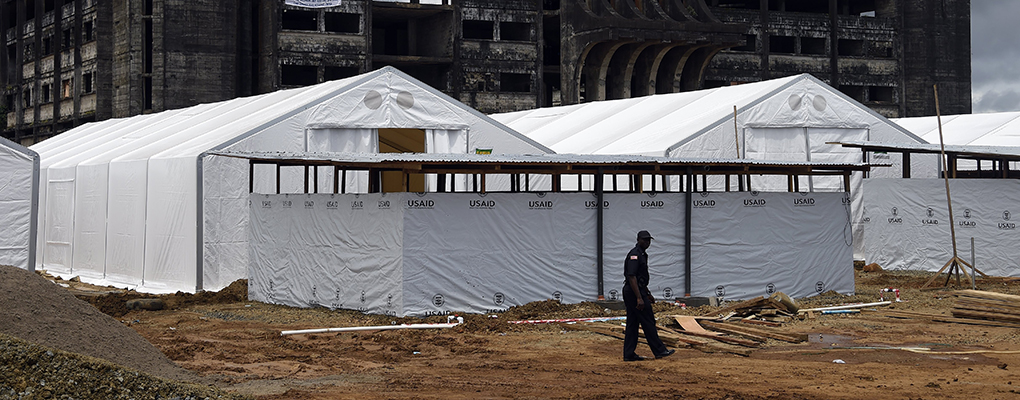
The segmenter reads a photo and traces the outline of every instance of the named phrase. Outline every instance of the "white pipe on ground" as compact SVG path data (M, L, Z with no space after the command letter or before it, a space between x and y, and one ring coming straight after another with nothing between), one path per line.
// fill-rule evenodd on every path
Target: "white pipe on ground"
M414 329L426 329L451 328L460 324L460 322L455 323L416 324L414 324L374 326L356 327L331 328L299 330L281 331L281 336L297 334L307 334L324 333L345 332L364 331L387 330Z
M839 310L859 308L877 306L882 306L891 304L891 301L884 301L880 302L869 303L849 305L827 307L807 309L802 309L798 311L802 313L809 311Z

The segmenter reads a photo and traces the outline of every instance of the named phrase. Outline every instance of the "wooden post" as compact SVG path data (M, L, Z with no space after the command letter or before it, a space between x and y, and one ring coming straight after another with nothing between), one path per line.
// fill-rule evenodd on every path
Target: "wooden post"
M960 284L960 273L966 274L966 270L961 267L964 265L971 267L971 269L986 276L983 272L975 269L972 265L961 259L958 255L958 250L956 241L954 215L953 214L950 188L949 181L948 159L946 158L943 134L937 89L937 85L933 85L936 105L936 114L939 132L941 149L940 153L943 161L943 174L947 199L948 212L953 252L952 258L928 281L921 288L925 288L930 284L947 268L949 269L945 285L948 285L950 279L955 273L958 287Z
M737 107L735 104L733 107L734 112L733 114L734 132L735 136L736 154L736 158L739 159L741 158L741 155L739 147L739 136L737 118Z
M249 193L254 193L254 164L249 158Z

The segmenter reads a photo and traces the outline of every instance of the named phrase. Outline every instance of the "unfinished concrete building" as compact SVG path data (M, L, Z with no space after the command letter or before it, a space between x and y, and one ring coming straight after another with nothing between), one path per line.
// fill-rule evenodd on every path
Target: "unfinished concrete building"
M934 115L933 85L937 83L943 114L970 113L970 5L968 0L551 0L345 0L329 8L304 8L285 4L283 0L242 1L238 0L0 0L0 34L6 47L0 54L0 123L4 136L28 145L86 122L165 110L333 80L392 65L484 113L710 88L757 81L808 72L884 115L892 117Z

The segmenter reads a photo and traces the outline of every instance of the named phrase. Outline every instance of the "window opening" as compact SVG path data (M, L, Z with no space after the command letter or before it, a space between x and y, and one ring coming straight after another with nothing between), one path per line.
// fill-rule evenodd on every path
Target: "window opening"
M373 54L392 55L410 55L409 32L408 21L404 20L388 20L378 19L373 22L372 36Z
M786 0L781 2L785 6L785 10L778 10L780 11L810 13L829 13L829 5L827 1L809 0ZM770 9L772 8L770 3ZM771 3L775 0L769 2Z
M317 66L295 65L283 65L281 68L281 84L287 86L304 86L316 84L318 79L317 76Z
M463 39L488 40L493 40L494 23L493 21L463 20Z
M318 11L292 10L286 9L288 10L283 10L282 23L282 28L286 30L318 31L318 24L317 19L318 15Z
M859 56L864 55L864 45L863 40L840 39L838 42L838 55L843 56Z
M85 42L93 41L93 21L84 21L83 24L83 38Z
M869 89L869 100L875 102L893 102L893 87L870 86Z
M83 93L92 93L94 89L93 86L93 73L87 73L83 75Z
M769 39L770 47L769 51L772 53L786 53L791 54L795 53L795 38L790 36L771 36Z
M530 74L504 73L500 73L500 90L503 92L516 92L531 93L531 78Z
M756 51L756 47L757 35L753 34L744 34L744 45L734 47L729 50L735 51L748 52L752 52Z
M62 82L61 98L66 99L72 97L72 87L73 87L71 79L65 79Z
M531 24L527 23L511 22L500 22L500 40L519 41L531 41Z
M864 93L866 88L862 86L850 85L841 85L839 88L840 91L857 101L863 103L865 100Z
M361 32L361 14L346 13L326 12L324 20L325 24L325 29L327 32L344 33L350 33L357 34Z
M823 55L827 54L825 47L826 47L826 38L814 38L802 37L801 40L801 54L814 55Z

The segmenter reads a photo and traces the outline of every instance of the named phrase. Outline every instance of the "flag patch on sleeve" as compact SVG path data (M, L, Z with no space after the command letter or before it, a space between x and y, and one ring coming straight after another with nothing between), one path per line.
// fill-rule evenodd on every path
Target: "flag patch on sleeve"
M632 260L637 260L638 258L638 256L636 255L631 255L630 258Z

